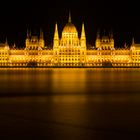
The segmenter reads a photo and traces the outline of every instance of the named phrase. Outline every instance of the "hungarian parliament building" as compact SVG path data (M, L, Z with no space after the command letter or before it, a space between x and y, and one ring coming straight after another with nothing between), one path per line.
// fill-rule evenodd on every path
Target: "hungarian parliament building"
M68 23L67 23L63 29L61 37L59 37L57 23L55 26L54 36L53 41L53 45L51 49L45 46L45 43L42 30L41 32L40 30L40 36L32 36L30 32L28 30L27 33L27 37L25 42L25 46L23 49L19 49L15 47L10 47L7 42L3 43L0 44L0 67L140 67L140 44L136 44L132 38L132 43L130 47L129 48L125 47L121 48L122 49L115 48L114 43L113 35L112 33L108 35L100 35L100 33L97 33L96 41L95 42L95 46L89 49L87 48L86 37L85 33L84 24L82 24L80 39L78 36L78 32L76 28L72 22L71 21L71 16L69 15Z

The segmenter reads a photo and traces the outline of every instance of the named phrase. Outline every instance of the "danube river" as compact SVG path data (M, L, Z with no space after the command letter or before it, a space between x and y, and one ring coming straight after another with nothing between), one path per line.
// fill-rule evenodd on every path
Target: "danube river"
M129 139L136 140L140 135L140 69L131 69L96 68L92 69L88 68L60 68L56 69L34 68L20 68L8 69L4 68L0 70L0 139L37 140L112 140Z

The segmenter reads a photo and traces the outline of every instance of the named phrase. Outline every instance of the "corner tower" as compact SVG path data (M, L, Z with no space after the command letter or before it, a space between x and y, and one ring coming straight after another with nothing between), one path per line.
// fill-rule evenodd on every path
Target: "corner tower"
M40 33L39 42L39 46L40 48L44 48L45 44L44 39L44 35L42 29L40 29Z
M30 33L27 29L27 35L25 45L26 43L26 48L24 49L29 50L34 50L43 49L45 44L42 30L40 30L40 37L39 37L36 35L31 35L31 30Z
M101 37L99 32L97 32L96 43L96 48L99 49L100 48L102 50L110 50L114 49L114 42L113 33L112 32L108 34L107 35L104 29L104 32Z

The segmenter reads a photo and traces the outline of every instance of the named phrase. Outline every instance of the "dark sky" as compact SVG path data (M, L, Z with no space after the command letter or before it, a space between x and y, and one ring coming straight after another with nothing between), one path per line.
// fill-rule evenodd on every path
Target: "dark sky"
M13 0L12 2L6 1L0 3L0 42L4 42L7 35L9 43L12 44L15 42L18 46L24 46L26 35L27 28L32 29L32 32L37 33L41 27L44 32L45 40L47 45L51 43L53 38L54 28L55 23L57 20L59 30L59 34L67 22L69 9L70 9L72 17L72 21L76 26L78 31L81 32L81 25L84 20L87 39L87 43L94 45L97 29L108 30L112 29L114 33L115 45L121 47L126 41L129 45L133 36L135 37L136 42L140 42L140 15L139 4L134 1L114 0L97 0L99 1L91 0L92 1L87 0L83 1L79 0L64 0L66 1L59 0L55 1L41 0L38 1L32 0L25 1L27 0L17 2Z

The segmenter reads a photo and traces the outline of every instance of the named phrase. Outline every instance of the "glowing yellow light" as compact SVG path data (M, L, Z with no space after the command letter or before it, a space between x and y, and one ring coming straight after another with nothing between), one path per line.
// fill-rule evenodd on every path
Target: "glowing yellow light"
M81 36L79 39L78 34L78 32L76 28L70 19L69 21L64 28L62 32L62 37L60 38L59 39L57 23L55 29L53 44L53 49L48 48L50 47L45 46L45 42L43 37L43 33L44 32L40 31L40 37L34 36L27 34L27 37L25 43L26 44L25 49L16 49L16 47L14 44L14 49L10 49L9 44L8 46L7 42L4 44L0 44L0 66L33 66L31 65L40 66L66 66L64 67L70 66L74 67L79 66L85 67L86 66L96 66L111 65L116 67L119 66L123 67L124 66L140 66L140 44L135 44L133 40L129 50L125 43L124 48L120 49L115 49L114 44L114 40L112 34L110 37L106 36L100 37L98 33L95 43L95 46L92 47L92 49L87 49L86 42L86 38L84 24L82 24L81 32Z

